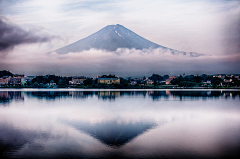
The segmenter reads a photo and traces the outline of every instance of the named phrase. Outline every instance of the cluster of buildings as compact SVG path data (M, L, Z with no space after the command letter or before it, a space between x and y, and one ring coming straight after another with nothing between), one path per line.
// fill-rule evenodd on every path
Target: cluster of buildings
M117 78L98 78L98 84L111 84L109 85L114 84L120 84L120 78L116 77Z
M12 76L4 76L0 78L0 85L13 85L11 86L21 85L23 83L24 79L24 75L20 75L16 74Z
M29 81L30 83L35 76L30 76L18 75L16 74L12 76L4 76L0 78L0 86L7 86L5 85L12 86L16 86L21 85ZM98 79L98 84L110 84L108 85L115 84L120 84L120 79L119 77L111 78L102 78L98 77L94 80ZM84 81L88 79L93 79L83 76L75 76L69 81L69 85L73 85L72 86L76 85L80 85L84 84ZM56 83L51 82L47 85L56 85Z
M225 87L229 85L229 83L233 83L232 82L234 83L233 79L234 80L235 79L240 80L239 75L216 75L212 77L217 77L222 79L223 80L220 84L220 86Z
M120 84L122 80L127 80L120 77L114 77L108 78L110 77L103 78L105 77L94 76L96 77L92 80L97 80L97 83L100 84L110 85L115 84ZM127 84L132 85L138 85L136 84L143 85L152 85L154 84L154 80L152 80L149 78L128 78L129 83ZM83 82L89 78L82 76L76 76L71 78L73 79L70 81L69 82L70 85L81 85L85 83ZM169 78L165 80L160 81L156 81L158 82L166 84L170 84L171 80L177 77L178 76L169 76Z
M108 85L115 84L120 84L120 79L119 77L105 78L101 78L97 76L94 78L95 80L98 79L98 84L110 84ZM76 76L71 78L73 79L70 81L69 82L70 85L80 85L84 84L84 81L88 79L92 79L90 78L89 78L82 76Z
M230 76L226 75L216 75L212 77L217 77L223 79L224 82L232 82L233 80L233 78L238 79L239 79L239 76L233 75L228 75Z
M69 82L69 86L84 85L87 81L85 80L92 82L92 80L94 84L105 85L122 84L123 82L133 86L136 85L154 85L154 82L161 83L161 84L170 85L172 80L178 77L179 76L172 76L164 75L163 78L155 73L155 77L161 77L154 80L153 76L152 76L148 78L142 77L144 78L131 78L131 77L124 79L120 77L110 76L112 75L106 76L107 75L99 76L95 76L95 78L93 78L82 76L74 76L70 78L68 76ZM35 76L26 76L18 74L14 74L16 75L8 76L4 76L0 78L0 87L3 86L16 86L24 84L28 82L31 82L32 80ZM236 81L236 79L240 80L238 75L214 75L211 77L216 77L222 79L221 86L226 86L224 84L233 82L234 78ZM211 85L212 81L210 80L202 80L201 82L203 86L207 86ZM46 84L48 86L53 86L58 85L52 80L50 83ZM185 75L185 73L182 77L192 78L196 76L193 75ZM203 74L201 77L208 76ZM209 79L207 78L202 78L205 79ZM46 77L48 76L47 74Z
M71 78L73 79L70 81L69 82L70 85L79 85L84 84L84 82L87 78L83 76L76 76Z
M149 78L141 78L143 79L139 78L135 78L133 79L129 79L130 81L129 85L137 85L135 84L144 85L152 85L154 84L154 80L153 80ZM175 78L177 78L177 76L169 76L168 78L160 80L156 80L156 82L164 84L170 84L171 80Z

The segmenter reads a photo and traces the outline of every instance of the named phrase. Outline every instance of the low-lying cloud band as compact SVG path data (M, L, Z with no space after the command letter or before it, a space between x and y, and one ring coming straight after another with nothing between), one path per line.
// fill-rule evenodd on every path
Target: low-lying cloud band
M26 53L25 55L21 54L10 54L6 59L2 60L0 58L0 68L4 68L10 70L15 73L23 73L27 75L37 75L52 74L72 76L76 75L81 75L93 77L97 75L108 74L116 74L117 76L128 77L136 77L149 76L154 73L161 74L178 75L184 72L187 74L200 74L204 73L208 74L223 73L238 73L240 65L239 60L239 54L230 57L226 56L205 55L203 56L192 57L189 53L188 55L178 54L173 54L170 52L164 52L160 49L149 50L121 49L116 52L108 52L101 50L90 49L92 50L75 53L71 53L60 55L54 52L50 54L33 54L29 55Z

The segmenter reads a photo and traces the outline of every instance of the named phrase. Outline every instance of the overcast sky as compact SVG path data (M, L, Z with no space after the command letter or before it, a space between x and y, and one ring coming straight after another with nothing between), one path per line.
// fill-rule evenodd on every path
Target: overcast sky
M53 0L0 0L0 70L7 69L15 73L36 74L46 74L51 73L65 75L69 75L82 74L88 76L104 73L114 73L122 76L133 75L149 75L153 73L166 74L177 74L185 72L188 74L195 73L240 73L240 1L228 0L175 0L171 1L167 0L123 0L119 1L115 0ZM91 50L86 52L66 55L46 55L47 52L58 49L88 36L108 25L120 24L141 36L157 44L181 51L202 53L210 56L192 59L181 56L177 57L157 55L156 51L147 56L136 50L133 51L137 57L135 60L129 54L129 49L122 55L117 56L98 50ZM124 74L127 70L128 74Z

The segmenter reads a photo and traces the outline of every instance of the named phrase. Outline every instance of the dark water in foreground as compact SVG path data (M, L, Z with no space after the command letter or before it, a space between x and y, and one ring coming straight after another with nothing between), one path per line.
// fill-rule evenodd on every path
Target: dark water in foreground
M228 158L240 158L240 91L226 91L222 90L208 91L173 91L169 90L163 91L53 91L0 91L0 158Z

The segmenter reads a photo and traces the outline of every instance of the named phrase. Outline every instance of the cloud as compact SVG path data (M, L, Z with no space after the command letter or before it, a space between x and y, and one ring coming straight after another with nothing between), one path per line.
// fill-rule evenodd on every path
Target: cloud
M26 42L20 44L27 44L29 45L12 45L7 50L17 46L4 60L0 58L0 69L9 69L15 73L36 74L46 74L50 73L62 75L72 75L79 74L90 76L103 73L114 73L120 76L137 75L148 75L154 72L160 74L173 72L178 75L184 72L188 74L193 73L197 74L204 73L239 73L240 63L240 46L239 29L240 1L229 1L201 0L191 1L187 0L179 1L166 1L168 0L156 1L152 0L148 1L144 0L140 2L136 0L130 1L125 0L121 1L103 1L97 2L94 0L89 1L67 0L56 0L49 2L38 0L29 0L27 1L17 1L14 3L6 4L5 6L0 4L0 13L16 24L22 25L30 25L48 29L52 34L61 36L64 40L60 41L51 41L51 46L47 43L32 43ZM149 40L160 45L178 50L208 54L213 56L205 56L190 58L189 56L151 53L145 52L139 52L135 50L126 50L119 54L115 54L98 50L91 50L78 53L70 53L67 55L60 55L52 54L46 57L45 53L62 47L84 38L104 27L111 24L120 24ZM44 38L42 31L28 31L24 30L24 32L31 33L36 37ZM1 19L5 25L16 26L6 21Z
M5 52L12 49L17 45L24 44L39 43L51 41L53 38L57 38L55 36L51 36L41 32L41 31L35 29L25 30L16 25L9 22L6 18L2 17L0 17L0 52Z
M163 1L145 0L140 2L136 0L108 1L82 0L84 1L70 0L54 0L50 2L38 0L29 0L27 1L17 1L17 4L13 4L4 10L4 16L8 17L12 21L18 24L24 24L37 25L41 27L46 28L56 35L60 35L65 41L65 43L57 42L54 47L57 49L82 39L99 30L107 25L114 24L121 24L141 36L157 44L167 47L188 52L195 52L218 55L229 54L233 54L240 51L235 37L238 35L239 30L237 24L240 14L240 1L208 0L202 0L188 1L190 0L175 1L161 0Z
M117 76L128 77L134 77L149 76L153 73L157 73L161 75L173 73L174 75L178 75L184 72L187 74L200 74L205 73L209 74L222 73L239 73L240 62L239 60L240 55L237 54L230 57L225 55L219 56L212 55L212 56L207 55L195 57L192 57L191 54L183 55L185 54L173 54L170 52L165 52L160 49L150 50L120 49L115 52L108 52L100 50L95 50L93 49L77 53L71 53L60 55L54 52L48 55L44 54L29 54L28 52L24 52L23 50L19 50L22 54L15 53L7 56L7 59L1 60L0 58L0 68L8 69L14 73L23 73L27 75L54 74L68 76L81 75L93 77L96 75L109 74L116 74Z

